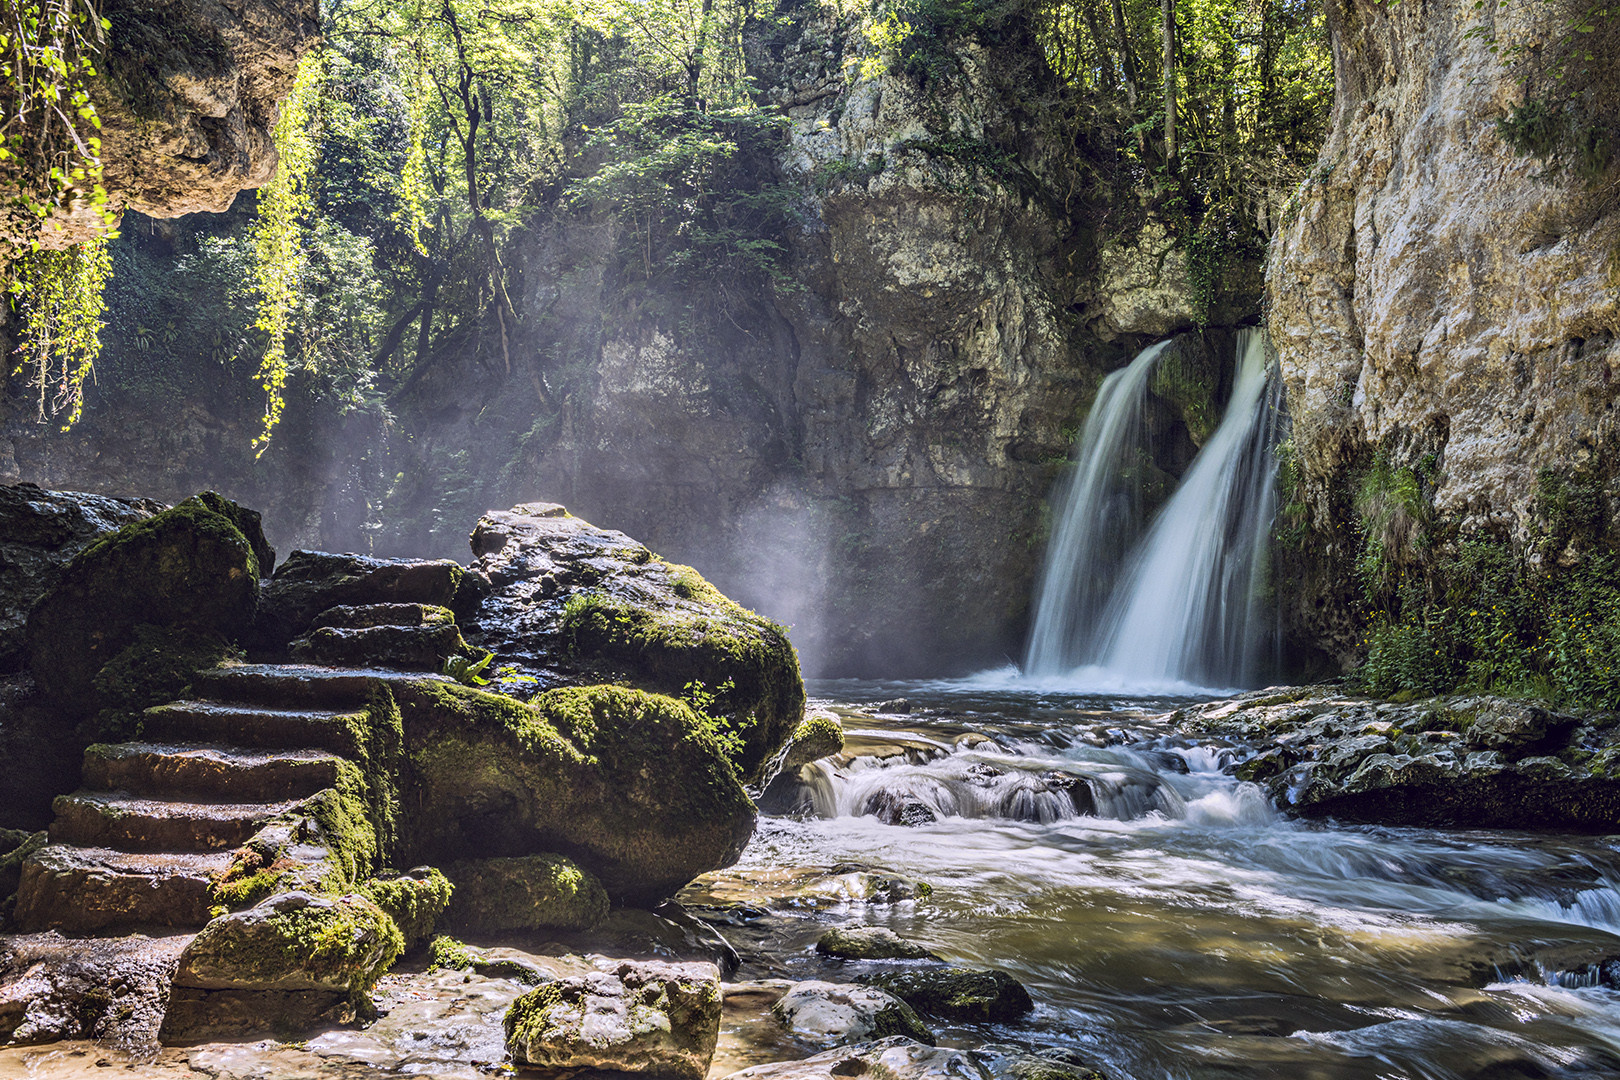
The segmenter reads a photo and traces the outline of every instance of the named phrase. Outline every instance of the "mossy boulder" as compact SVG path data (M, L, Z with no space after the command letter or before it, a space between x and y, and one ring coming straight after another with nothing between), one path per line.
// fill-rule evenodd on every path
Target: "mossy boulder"
M106 741L135 737L139 734L143 709L184 697L196 672L212 667L241 654L218 634L209 631L144 624L133 628L131 642L98 671L92 681L98 715L98 736Z
M27 619L26 640L30 671L47 695L81 714L95 707L94 680L102 668L135 642L137 628L146 625L237 639L250 626L256 609L262 557L274 558L260 533L251 539L242 531L242 522L256 530L256 515L207 492L104 537L77 554L55 586L35 603Z
M28 482L0 487L0 672L18 672L26 667L25 630L27 615L34 603L57 583L71 558L102 536L164 510L164 505L147 500L129 500L76 492L48 491Z
M837 716L830 712L818 711L808 715L794 729L782 765L784 772L841 752L845 744L844 732Z
M686 697L723 721L732 758L744 780L756 781L802 719L805 697L796 656L783 627L730 601L692 568L668 563L625 534L593 527L554 504L535 503L481 517L470 539L477 559L470 572L489 584L476 610L462 620L467 639L496 653L503 663L547 670L578 682L620 681L650 691Z
M1032 999L1023 985L1000 971L983 971L948 966L923 968L873 976L863 981L887 991L923 1013L958 1022L1005 1022L1013 1020L1033 1009Z
M559 688L541 694L531 703L442 681L421 680L396 685L411 784L408 836L412 860L441 864L460 859L565 853L596 875L613 900L634 904L659 902L704 872L733 864L752 834L756 811L707 724L685 704L674 699L618 686Z
M367 993L404 949L404 939L394 921L374 901L358 895L331 897L297 891L280 893L247 910L224 915L210 921L182 953L174 985L203 990L324 991L355 997Z
M531 856L462 861L451 865L448 870L457 892L446 922L458 930L495 931L553 929L583 930L592 928L608 915L609 897L595 876L565 856L545 854Z
M722 1001L718 969L708 963L626 962L611 970L549 982L521 996L508 1010L504 1022L507 1046L519 1068L562 1069L593 1069L642 1074L678 1080L704 1080L717 1045Z
M432 867L416 867L402 874L381 873L364 884L360 891L386 913L400 930L406 950L413 949L427 941L452 898L454 887L444 873Z

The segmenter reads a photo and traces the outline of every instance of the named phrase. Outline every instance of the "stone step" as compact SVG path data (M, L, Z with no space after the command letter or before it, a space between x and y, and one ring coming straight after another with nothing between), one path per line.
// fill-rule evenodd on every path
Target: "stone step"
M85 752L83 783L90 790L126 791L142 795L216 797L235 802L270 802L301 798L337 784L343 759L325 750L264 750L221 745L179 745L145 742L91 745Z
M454 615L449 608L437 605L406 603L379 603L357 606L340 606L327 609L313 620L312 629L327 627L350 629L359 629L384 626L409 627L422 627L455 623Z
M351 758L359 752L358 732L365 721L364 713L314 709L282 709L249 704L186 700L146 709L143 720L143 732L152 739L199 743L223 743L256 748L315 748Z
M192 687L200 696L220 701L262 704L280 708L299 707L322 707L357 708L368 702L373 684L426 679L449 680L439 675L386 668L343 668L304 664L241 664L210 669L194 675Z
M83 933L140 927L201 927L210 919L210 884L214 875L222 874L231 862L229 853L128 853L104 848L51 845L40 850L23 865L13 918L17 928L25 932L56 931Z
M204 851L234 848L248 840L266 820L297 804L298 800L266 803L198 803L145 798L125 792L82 791L57 797L53 804L56 817L49 829L51 843L110 848L131 852Z
M419 626L383 625L357 628L319 627L292 642L288 653L294 661L365 668L381 665L419 671L437 672L449 657L459 655L466 649L455 623L441 623Z

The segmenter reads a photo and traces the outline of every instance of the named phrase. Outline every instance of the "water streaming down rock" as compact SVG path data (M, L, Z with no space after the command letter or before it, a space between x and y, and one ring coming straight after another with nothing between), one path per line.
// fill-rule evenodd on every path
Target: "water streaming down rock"
M1109 479L1135 447L1129 440L1143 401L1117 392L1098 398L1072 483L1059 500L1061 527L1049 553L1025 673L1037 677L1072 675L1079 682L1105 675L1109 683L1148 688L1181 685L1240 685L1256 677L1265 645L1257 593L1264 564L1266 535L1275 509L1273 446L1278 412L1277 381L1270 377L1269 349L1262 331L1246 330L1239 335L1237 377L1224 418L1128 560L1102 609L1083 583L1106 579L1108 567L1101 537L1118 532L1119 481ZM1143 383L1159 354L1148 349L1124 372L1118 388Z
M1134 537L1142 512L1139 486L1124 479L1121 464L1140 446L1144 403L1152 371L1171 342L1163 341L1145 348L1127 367L1109 375L1102 384L1082 432L1078 457L1053 501L1060 509L1036 594L1034 626L1024 667L1028 674L1057 675L1073 667L1092 636L1095 621L1107 605L1108 593L1097 573L1099 565L1115 564L1126 553L1122 545Z

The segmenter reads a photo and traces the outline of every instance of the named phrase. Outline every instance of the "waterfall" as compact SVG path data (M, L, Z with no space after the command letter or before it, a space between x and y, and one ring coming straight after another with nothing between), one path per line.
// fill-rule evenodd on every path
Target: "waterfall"
M1223 419L1128 559L1103 605L1085 583L1108 579L1103 540L1119 531L1120 483L1112 479L1130 452L1149 372L1164 346L1150 348L1120 374L1112 395L1100 396L1087 425L1074 477L1056 502L1062 523L1049 550L1025 672L1031 676L1147 688L1248 684L1256 675L1263 641L1256 593L1263 577L1267 535L1275 508L1273 443L1277 404L1265 336L1258 329L1240 332L1236 381ZM1122 389L1139 385L1133 401Z
M1032 633L1024 671L1038 675L1059 675L1075 666L1109 597L1098 574L1099 567L1117 565L1141 520L1140 487L1125 477L1136 472L1123 467L1141 444L1141 420L1150 375L1169 342L1164 340L1143 350L1129 365L1105 378L1083 428L1077 460L1054 497L1056 523L1037 592Z

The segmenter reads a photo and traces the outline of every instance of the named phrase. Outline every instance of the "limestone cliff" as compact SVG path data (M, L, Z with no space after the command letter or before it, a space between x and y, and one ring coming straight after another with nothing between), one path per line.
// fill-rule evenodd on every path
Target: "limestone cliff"
M91 95L100 117L104 182L115 209L129 208L160 218L227 209L241 189L261 186L274 172L276 155L270 139L280 100L291 90L300 57L318 41L319 16L317 0L251 0L227 5L214 0L107 0L100 13L111 25ZM46 232L45 246L61 246L81 241L99 229L99 217L87 208L52 221L62 227Z
M1587 183L1513 151L1495 124L1522 98L1522 74L1500 60L1518 45L1538 46L1555 30L1555 5L1472 4L1471 0L1424 0L1395 4L1353 0L1331 6L1337 89L1331 131L1315 171L1296 195L1294 215L1274 238L1267 276L1270 329L1280 355L1306 497L1326 558L1344 567L1355 539L1346 496L1351 478L1380 447L1397 463L1414 463L1431 454L1433 512L1461 529L1492 533L1522 544L1534 528L1538 477L1544 469L1613 473L1620 384L1620 213ZM1348 656L1356 643L1342 600L1328 589L1301 613L1305 630ZM1339 590L1352 585L1341 571Z

